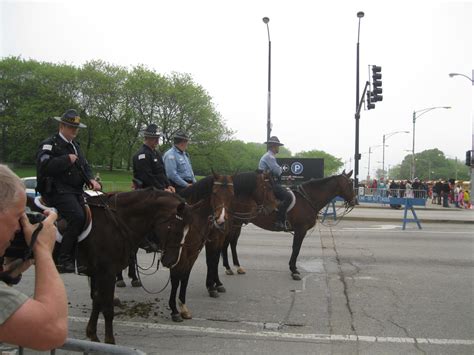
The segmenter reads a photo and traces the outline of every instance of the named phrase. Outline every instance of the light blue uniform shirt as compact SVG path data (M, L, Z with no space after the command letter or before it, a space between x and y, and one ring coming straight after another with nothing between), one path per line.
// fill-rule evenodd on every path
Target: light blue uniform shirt
M278 164L276 160L275 154L270 150L264 154L260 160L258 167L261 170L267 172L271 172L272 176L277 179L279 178L282 173L282 169Z
M196 181L188 153L180 151L175 145L164 154L163 159L165 166L166 174L169 180L173 182L177 185L183 187L187 187L189 182L195 183Z

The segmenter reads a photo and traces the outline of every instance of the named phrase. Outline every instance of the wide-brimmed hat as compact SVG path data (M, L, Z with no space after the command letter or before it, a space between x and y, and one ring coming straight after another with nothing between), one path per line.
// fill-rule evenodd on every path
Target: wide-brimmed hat
M189 141L190 140L188 136L187 136L185 132L180 130L175 133L173 137L174 139L183 140Z
M277 136L271 136L268 141L264 142L264 144L271 145L283 146L284 144L280 142Z
M160 137L161 134L160 133L156 124L149 124L143 132L144 137L149 138L155 138Z
M53 117L55 120L61 123L71 126L81 128L86 128L87 126L82 123L80 123L80 118L76 110L72 109L68 109L61 117Z

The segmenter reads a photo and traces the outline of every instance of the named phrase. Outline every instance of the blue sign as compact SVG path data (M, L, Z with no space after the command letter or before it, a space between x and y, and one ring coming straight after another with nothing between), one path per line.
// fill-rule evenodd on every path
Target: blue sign
M299 162L293 162L291 166L291 172L296 175L298 175L302 174L303 170L303 165Z

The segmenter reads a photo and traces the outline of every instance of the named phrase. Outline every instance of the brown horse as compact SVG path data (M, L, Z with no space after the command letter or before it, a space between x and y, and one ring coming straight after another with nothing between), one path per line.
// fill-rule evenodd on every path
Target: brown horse
M255 172L246 172L233 175L234 187L234 197L231 206L230 220L224 233L214 230L211 238L212 242L206 244L206 257L207 269L206 286L211 297L218 297L220 292L226 291L218 275L218 267L220 255L224 248L227 248L229 236L233 233L236 224L247 223L259 214L269 215L277 206L277 201L272 190L272 181L268 175L260 171Z
M228 176L214 174L201 180L189 187L181 191L180 194L192 207L193 221L189 229L182 242L182 250L178 261L170 269L171 289L169 301L172 320L176 322L181 322L184 318L189 320L192 316L186 304L186 296L187 286L191 270L200 252L205 244L210 241L212 231L222 231L226 229L227 220L229 219L229 209L234 193L232 177ZM178 311L176 301L176 295L179 287L179 301L180 311Z
M289 263L292 278L300 281L301 277L296 265L296 261L300 251L303 240L305 238L307 231L315 225L319 211L337 196L344 198L347 207L356 205L356 197L353 187L353 183L351 179L352 171L348 173L342 172L342 174L321 179L313 179L303 183L296 188L295 193L296 202L294 206L288 213L287 218L294 233L291 257ZM276 219L276 212L267 216L259 215L250 222L266 230L275 231L274 226ZM228 241L231 246L234 263L240 267L238 260L236 247L241 228L241 224L236 226ZM228 255L223 255L224 263ZM223 266L230 269L228 263Z
M104 315L105 323L105 343L115 344L113 329L115 276L128 265L130 253L142 242L145 236L152 235L151 240L162 252L162 264L167 268L177 262L181 247L180 243L183 238L183 232L192 221L191 210L179 196L166 192L148 188L148 189L119 193L114 193L86 198L92 213L92 228L88 237L78 245L78 253L82 265L87 265L87 273L90 277L91 295L93 306L85 334L93 341L99 341L97 334L97 323L100 311Z

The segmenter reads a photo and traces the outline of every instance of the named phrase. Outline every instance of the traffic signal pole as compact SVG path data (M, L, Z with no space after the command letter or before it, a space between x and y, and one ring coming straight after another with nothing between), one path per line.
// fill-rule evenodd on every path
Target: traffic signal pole
M361 11L357 13L357 17L359 18L358 31L357 47L356 54L356 102L355 125L355 143L354 166L354 188L358 197L359 177L359 162L361 155L359 152L359 128L360 110L361 102L359 94L359 50L360 28L360 21L363 16L364 18L364 13ZM365 96L365 89L364 94Z

